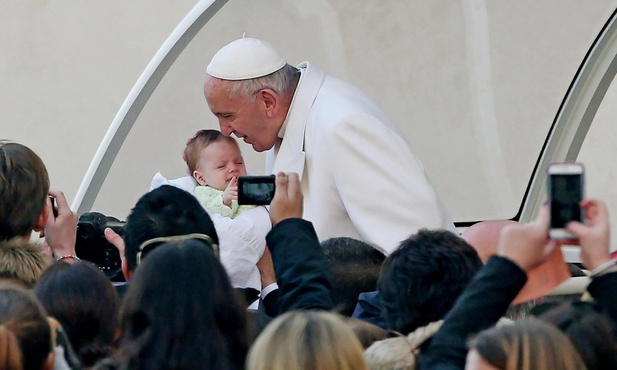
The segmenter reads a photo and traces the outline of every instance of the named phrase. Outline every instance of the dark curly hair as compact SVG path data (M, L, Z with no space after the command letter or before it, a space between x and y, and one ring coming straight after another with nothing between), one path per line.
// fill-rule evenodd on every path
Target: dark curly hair
M418 233L401 242L398 248L385 260L378 282L378 290L382 299L382 306L389 328L406 334L431 322L442 319L452 307L459 296L483 264L474 248L456 234L445 230L433 230L421 229Z

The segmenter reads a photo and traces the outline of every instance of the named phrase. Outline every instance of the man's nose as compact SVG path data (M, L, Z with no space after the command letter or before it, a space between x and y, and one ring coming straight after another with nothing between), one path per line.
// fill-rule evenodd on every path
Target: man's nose
M233 132L233 130L231 126L225 123L224 122L223 120L219 120L219 124L221 132L226 136L230 136Z

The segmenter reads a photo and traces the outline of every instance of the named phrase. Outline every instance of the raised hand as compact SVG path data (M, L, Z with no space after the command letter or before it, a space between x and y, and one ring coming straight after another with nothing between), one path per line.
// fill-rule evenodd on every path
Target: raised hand
M497 250L497 254L507 258L515 263L524 270L528 271L542 263L550 254L556 245L556 242L548 238L549 214L548 205L543 205L536 220L529 224L519 224L509 225L503 228L500 234Z
M566 229L578 237L579 244L581 247L581 260L587 269L593 270L611 260L610 251L610 228L608 212L606 205L602 201L595 199L585 199L580 204L585 212L585 223L573 221L568 224Z
M225 189L222 197L223 201L223 204L229 207L231 207L232 203L233 200L237 200L238 198L238 180L236 176L234 176L230 181Z
M44 229L44 233L46 241L56 257L71 255L75 255L76 229L77 229L78 215L71 210L64 194L60 191L50 189L49 194L55 198L57 203L57 215L54 215L54 211L50 212ZM48 199L47 207L52 207L51 201Z
M270 206L270 216L273 226L284 219L291 218L301 218L303 214L303 196L298 173L286 173L280 172L276 175L275 182L275 193Z

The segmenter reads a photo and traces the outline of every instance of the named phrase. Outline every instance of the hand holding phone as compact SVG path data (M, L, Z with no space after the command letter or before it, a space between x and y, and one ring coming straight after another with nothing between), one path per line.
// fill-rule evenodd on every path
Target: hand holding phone
M593 270L603 265L611 260L610 245L610 223L608 211L606 204L598 199L585 199L581 204L585 214L585 223L572 222L568 226L568 230L576 236L581 249L581 260L586 269Z
M279 172L276 176L276 193L270 208L270 217L273 226L286 219L293 218L303 218L303 195L300 180L297 173L287 173Z
M69 255L75 255L76 231L77 227L78 215L71 210L64 194L60 191L49 189L49 195L55 198L57 206L57 216L53 217L48 217L44 230L45 239L56 256Z
M549 235L551 239L576 239L576 236L566 229L567 224L571 221L583 222L584 214L580 204L584 197L584 168L582 164L578 163L555 163L550 165L547 169L548 178L547 183L548 197L550 205L550 218Z

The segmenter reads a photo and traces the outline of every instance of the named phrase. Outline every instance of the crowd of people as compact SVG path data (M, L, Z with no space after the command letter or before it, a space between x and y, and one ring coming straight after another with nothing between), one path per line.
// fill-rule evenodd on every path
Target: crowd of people
M616 319L617 265L611 257L608 212L600 200L588 199L581 204L586 214L586 223L572 222L567 228L578 237L583 265L590 271L589 300L572 299L553 303L521 320L504 319L509 306L527 282L527 272L544 263L560 244L548 238L549 215L546 204L532 224L511 223L501 229L493 255L483 264L476 250L461 237L447 230L423 229L403 240L390 256L367 243L344 236L320 242L311 223L303 218L303 195L298 174L279 173L276 177L276 191L270 207L272 229L266 237L268 256L262 265L269 263L278 288L260 300L254 310L242 292L233 286L221 262L218 233L207 211L193 194L166 184L141 196L129 215L123 237L108 231L108 236L120 249L127 283L119 290L94 264L79 259L74 250L77 215L70 210L62 193L51 189L42 160L26 146L10 142L0 142L0 189L2 197L0 248L21 249L20 255L0 259L0 346L0 360L7 369L461 369L609 369L617 367ZM41 245L30 242L32 231L41 232L45 241ZM54 210L47 194L55 196L58 210Z
M360 92L305 63L295 70L270 46L255 39L242 39L223 48L210 64L204 90L208 104L221 123L221 131L201 130L188 141L185 152L191 189L161 183L140 197L132 208L121 235L107 228L104 237L119 250L125 283L115 285L95 265L75 253L78 215L71 210L63 193L51 188L46 167L36 153L22 144L0 140L0 369L138 369L297 370L408 369L528 370L617 369L617 262L611 258L608 212L602 200L586 199L580 204L586 215L585 221L566 225L580 246L582 263L590 278L587 297L571 297L527 307L525 314L513 318L507 311L518 303L521 292L538 282L536 271L552 261L565 265L559 257L560 242L549 238L549 208L545 204L532 224L510 222L478 232L488 248L480 248L471 234L458 236L417 161L384 175L380 170L398 162L374 164L394 158L397 153L415 159L381 111ZM269 208L237 205L237 180L248 173L236 142L227 136L233 132L259 150L273 150L276 189ZM363 159L367 123L379 132L371 138L393 142L374 159ZM249 213L267 219L267 230L261 234L245 227ZM392 195L393 206L382 212L384 199L371 199L372 191ZM247 53L262 56L259 66L240 57ZM400 187L400 179L390 181L394 173L413 180ZM302 107L306 95L317 107ZM307 135L298 148L294 135ZM272 74L281 74L281 84L272 81ZM412 201L397 204L399 196ZM33 233L42 239L33 243ZM300 171L294 163L300 157Z

